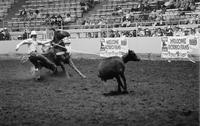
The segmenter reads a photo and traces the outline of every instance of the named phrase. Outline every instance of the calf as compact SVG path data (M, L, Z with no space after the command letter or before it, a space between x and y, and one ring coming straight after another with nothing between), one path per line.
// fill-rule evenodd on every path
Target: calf
M106 81L105 82L110 79L116 78L116 79L118 83L118 92L121 92L121 86L124 90L124 92L127 92L127 88L126 79L124 74L125 68L125 63L127 63L129 61L140 61L140 60L134 52L135 51L129 50L127 54L123 55L121 58L116 56L107 58L100 62L99 66L98 67L98 73L99 71L98 77L100 77L102 81ZM122 83L120 78L122 78L122 79L124 83L124 86Z

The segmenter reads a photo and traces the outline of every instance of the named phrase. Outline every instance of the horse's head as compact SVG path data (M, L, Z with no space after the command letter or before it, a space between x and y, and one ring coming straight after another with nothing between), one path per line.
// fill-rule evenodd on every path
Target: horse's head
M66 37L70 37L70 33L66 31L62 30L55 30L54 28L50 28L49 30L53 30L54 33L53 42L57 43L61 41L62 39Z

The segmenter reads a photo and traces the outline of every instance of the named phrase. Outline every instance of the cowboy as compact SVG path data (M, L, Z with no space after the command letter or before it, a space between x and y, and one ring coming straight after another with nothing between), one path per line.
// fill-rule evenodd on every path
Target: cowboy
M44 46L45 45L41 42L37 40L37 35L36 31L32 31L30 35L31 38L24 40L17 45L16 47L16 51L18 51L19 48L23 45L28 45L28 50L29 58L30 62L34 65L36 71L37 71L43 67L39 64L42 63L44 67L53 71L53 73L56 73L57 71L56 65L53 63L47 58L45 56L40 54L39 51L39 47L37 46L42 45Z
M59 55L60 58L64 60L66 59L70 59L69 58L71 55L71 47L70 43L71 45L71 40L67 37L63 38L61 41L60 39L60 43L59 41L60 45L52 43L53 45L57 45L53 47L56 48L54 50L55 56Z

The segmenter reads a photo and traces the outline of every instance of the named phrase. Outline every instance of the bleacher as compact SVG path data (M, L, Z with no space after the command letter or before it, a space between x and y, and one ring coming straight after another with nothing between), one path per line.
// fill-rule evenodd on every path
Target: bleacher
M116 6L120 6L123 10L124 13L134 7L139 5L139 2L135 0L109 0L109 2L105 5L103 5L103 8L96 11L98 12L94 14L89 18L92 20L98 20L104 17L106 18L108 27L113 27L118 24L119 26L122 22L122 17L120 16L113 16L112 13L116 10L114 10ZM181 16L179 15L179 11L176 7L176 9L167 9L164 15L163 13L162 15L164 19L169 19L170 17L170 22L165 21L167 22L165 24L173 25L178 25L182 24L195 15L200 15L200 2L196 2L196 6L197 6L195 11L181 11L185 13L185 15ZM151 25L155 23L155 20L134 20L130 26L132 26L133 27L138 25L147 26ZM140 11L136 11L135 13L134 11L134 16L149 15L149 13L145 13ZM155 0L149 0L148 3L149 3L151 8L156 8L156 4ZM156 11L160 11L162 10L158 10Z
M6 16L7 16L8 9L11 8L11 5L14 4L15 0L0 0L0 19L2 19Z
M45 16L47 13L51 16L55 14L59 14L63 17L65 13L70 13L72 17L74 22L76 22L76 19L83 19L87 17L83 17L83 13L80 6L80 1L82 0L27 0L25 4L21 7L26 9L26 11L38 9L41 14L41 18L29 21L21 21L20 17L19 16L21 10L18 11L11 21L8 21L7 26L9 28L13 29L17 29L21 31L26 28L40 28L40 30L44 30L46 26L45 25L44 20ZM100 26L104 28L104 27L111 28L116 26L118 27L121 25L122 21L122 17L118 16L113 16L112 13L113 13L116 6L120 6L123 10L123 11L127 11L134 7L138 6L139 3L138 0L107 0L108 2L101 7L94 13L90 16L86 18L93 22L97 22L102 18L106 20L106 26ZM163 21L168 25L179 25L184 24L188 20L195 15L200 15L200 3L198 2L197 1L196 6L197 6L195 11L187 11L186 10L185 15L181 16L179 14L179 10L177 9L167 9L165 14L163 14L163 18L165 19L169 19L170 17L170 21ZM155 22L155 20L133 20L135 21L131 23L130 27L141 26L152 26ZM77 23L78 24L69 26L69 28L73 29L88 28L99 28L99 26L95 26L83 27L82 24L77 22ZM151 8L156 8L156 4L155 0L149 0L148 3L149 3ZM136 15L140 16L141 15L149 15L149 13L145 13L140 11L136 11L135 13L134 11L134 16ZM3 4L8 3L6 0L0 0ZM11 4L12 2L14 2L14 0L9 0ZM5 13L6 16L6 10L4 13ZM161 10L156 10L159 11Z
M33 20L25 21L21 21L23 20L21 16L20 18L20 12L23 10L19 10L12 19L11 21L8 21L8 27L11 28L21 31L20 29L23 29L29 27L39 28L44 26L44 19L46 14L48 14L51 16L60 14L63 18L66 13L70 13L70 14L72 18L72 22L74 21L75 23L76 19L77 18L81 18L83 13L81 9L80 8L80 0L42 0L27 0L25 5L24 5L21 7L26 9L26 12L28 12L31 10L38 10L41 16L41 18L37 18ZM42 30L44 29L43 27Z

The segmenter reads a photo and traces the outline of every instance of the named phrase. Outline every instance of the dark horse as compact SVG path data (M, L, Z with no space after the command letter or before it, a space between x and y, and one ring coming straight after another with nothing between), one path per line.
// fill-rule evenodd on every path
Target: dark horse
M67 64L79 74L82 78L86 78L86 76L81 73L74 64L69 53L66 53L65 42L64 44L63 39L66 37L70 37L70 34L68 32L64 31L54 30L56 29L52 28L49 30L53 30L54 34L53 40L51 42L52 47L49 48L48 52L44 54L47 58L54 62L56 65L61 67L64 72L66 72L68 78L69 78L69 74L68 73L65 69L64 64ZM59 55L57 54L60 53Z

